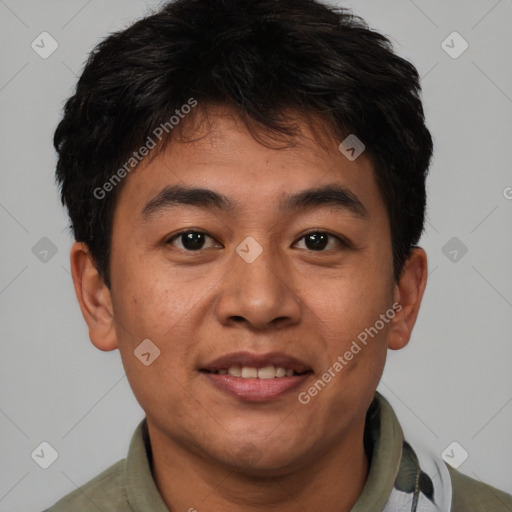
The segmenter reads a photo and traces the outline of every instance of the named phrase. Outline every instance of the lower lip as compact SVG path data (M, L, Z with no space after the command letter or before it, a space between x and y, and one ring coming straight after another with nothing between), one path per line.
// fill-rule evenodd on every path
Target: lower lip
M228 374L219 374L202 372L217 388L245 401L254 402L262 402L276 399L288 393L301 386L309 378L310 373L299 375L270 379L244 378L232 376Z

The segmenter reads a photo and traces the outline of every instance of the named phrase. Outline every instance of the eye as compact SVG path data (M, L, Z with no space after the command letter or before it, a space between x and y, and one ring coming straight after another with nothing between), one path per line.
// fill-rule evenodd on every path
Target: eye
M177 234L172 237L165 242L166 245L175 245L175 242L178 242L181 246L177 245L178 248L187 251L198 251L205 248L206 239L215 240L204 232L195 230L187 230L189 231L184 231ZM212 247L216 246L214 244Z
M306 249L317 252L322 251L329 245L329 238L335 241L335 247L328 247L328 249L339 247L343 248L349 245L346 241L338 237L326 232L320 231L312 231L303 236L300 240L305 240Z

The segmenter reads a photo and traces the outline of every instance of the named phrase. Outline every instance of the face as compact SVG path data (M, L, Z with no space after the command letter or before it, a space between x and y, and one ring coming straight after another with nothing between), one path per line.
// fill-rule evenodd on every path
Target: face
M172 142L165 151L127 177L115 210L111 257L111 299L116 341L132 388L153 429L173 443L215 461L243 470L276 474L308 463L360 429L384 367L396 291L394 282L390 228L385 206L378 190L370 161L363 154L351 162L338 150L336 139L321 145L302 123L303 136L295 140L295 146L273 150L258 143L228 111L218 111L194 142ZM133 353L144 339L144 349L146 365ZM186 193L201 188L209 193Z

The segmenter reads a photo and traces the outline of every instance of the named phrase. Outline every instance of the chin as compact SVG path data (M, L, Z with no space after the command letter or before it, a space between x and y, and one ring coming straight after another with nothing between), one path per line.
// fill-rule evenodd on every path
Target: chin
M253 460L249 458L244 460L238 457L229 464L228 464L236 473L246 475L250 477L259 477L263 480L288 474L295 470L299 465L289 453L280 457L273 456L270 460L263 454L259 459Z
M299 450L300 448L304 449L303 442L296 446L291 446L287 447L282 444L278 447L270 444L264 440L260 440L260 442L242 442L236 450L229 449L229 453L217 454L212 454L220 463L230 467L234 472L245 474L252 477L260 477L265 478L278 476L286 474L300 467L302 461L304 461L306 454Z

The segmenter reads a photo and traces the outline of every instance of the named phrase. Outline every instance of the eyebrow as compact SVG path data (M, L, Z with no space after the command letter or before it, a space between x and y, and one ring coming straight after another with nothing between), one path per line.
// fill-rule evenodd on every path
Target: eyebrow
M165 187L153 198L146 203L141 212L142 219L148 221L174 207L184 205L207 209L213 208L230 213L237 209L237 204L224 195L211 189L174 185ZM367 209L354 193L338 184L329 184L324 186L305 190L285 196L278 207L281 213L293 213L301 209L324 208L329 208L341 211L348 211L363 219L368 217Z

